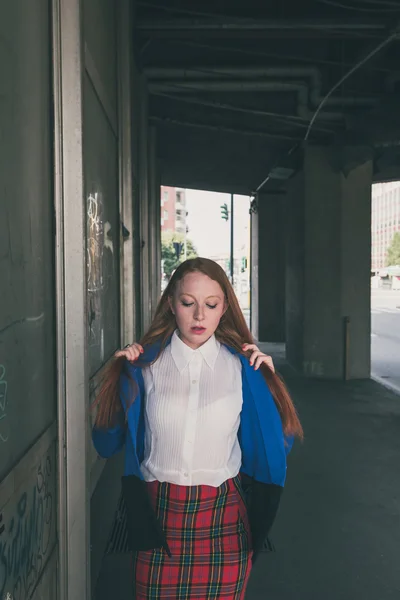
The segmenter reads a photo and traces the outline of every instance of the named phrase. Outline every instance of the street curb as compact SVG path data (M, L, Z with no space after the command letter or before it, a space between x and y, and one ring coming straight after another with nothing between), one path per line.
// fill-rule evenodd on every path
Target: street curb
M371 379L373 380L384 387L390 390L398 395L400 395L400 386L398 386L375 374L371 373Z

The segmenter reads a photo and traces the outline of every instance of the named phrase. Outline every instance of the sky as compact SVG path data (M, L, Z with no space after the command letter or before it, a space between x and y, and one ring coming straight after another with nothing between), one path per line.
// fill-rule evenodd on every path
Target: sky
M230 194L186 189L186 204L188 213L187 222L189 229L188 237L197 249L198 255L210 258L223 255L228 256L230 251L230 220L226 221L221 218L221 205L227 203L229 211L231 201ZM246 256L246 249L248 244L250 223L249 214L250 201L248 197L235 195L234 200L234 237L235 257Z

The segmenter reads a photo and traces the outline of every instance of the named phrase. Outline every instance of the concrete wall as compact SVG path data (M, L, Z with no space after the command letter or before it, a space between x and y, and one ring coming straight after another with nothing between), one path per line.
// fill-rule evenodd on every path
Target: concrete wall
M370 371L370 231L372 166L370 162L354 168L347 176L337 170L329 148L307 147L304 156L304 170L289 182L287 204L287 259L286 280L287 354L289 361L307 376L339 379L344 377L353 378L369 377Z
M0 62L2 74L0 85L0 177L2 184L0 239L0 597L16 600L63 600L67 597L88 598L98 576L120 489L123 454L106 463L100 459L87 439L91 428L89 402L94 398L100 374L117 347L138 338L157 298L159 285L144 286L160 264L158 166L155 134L148 136L146 82L133 63L132 0L72 0L68 2L40 0L16 1L3 6L0 24Z
M101 288L100 293L108 306L112 305L112 298L118 297L115 316L122 315L122 322L107 319L114 326L108 333L114 333L115 341L112 352L124 344L138 340L149 324L157 297L160 281L154 281L158 265L160 230L156 135L149 128L147 113L148 96L146 79L139 72L134 60L132 35L133 3L129 0L116 3L111 0L104 0L98 5L89 1L84 27L86 32L91 22L100 22L96 36L87 37L87 42L96 54L92 60L97 79L88 74L93 91L102 90L101 117L99 107L89 89L86 98L90 100L87 111L86 128L90 124L96 111L99 124L96 131L99 137L103 121L103 141L94 136L97 143L85 145L86 163L98 166L90 170L91 180L86 173L86 186L91 181L93 186L106 190L109 210L127 216L128 241L112 238L114 253L123 261L119 270L123 279L119 283L118 268L108 261L108 289ZM104 554L121 488L120 478L123 471L123 453L108 461L100 459L90 444L91 486L91 583L94 591L103 563ZM95 397L103 369L110 355L105 351L100 368L91 379L91 398ZM119 89L120 101L116 105L117 113L112 112L114 88ZM104 60L114 62L114 54L118 59L118 70L104 64ZM115 51L111 45L108 57L102 49L113 43L117 44ZM107 153L111 164L106 164ZM109 28L116 28L116 32L111 32ZM119 122L119 128L112 125Z
M284 215L285 209L285 195L279 195L259 194L257 198L258 202L258 279L259 311L258 340L268 342L285 342L285 243L286 231Z
M141 283L143 266L142 253L144 239L142 235L141 211L142 211L141 203L142 199L141 168L140 163L142 154L145 148L147 153L147 146L145 146L143 139L143 126L141 114L142 108L142 98L144 93L146 93L145 80L140 73L135 62L131 65L132 79L132 101L131 108L132 130L132 158L133 184L132 197L134 221L133 234L135 270L136 275L134 292L136 303L135 302L136 322L135 339L140 339L142 332L142 287Z
M88 205L88 255L91 259L88 284L89 320L89 356L95 356L91 363L91 399L95 396L102 369L115 349L138 338L149 322L156 285L151 285L157 253L157 244L159 216L154 213L156 167L156 141L154 132L150 141L147 114L147 93L146 80L139 73L134 62L132 32L133 7L130 0L116 3L112 0L84 0L85 63L84 124L86 142L84 147L86 198L92 203ZM91 469L91 577L93 590L101 568L103 557L119 494L123 463L123 454L108 462L99 459L91 445L89 455ZM119 213L127 217L128 241L123 241Z
M121 254L119 180L120 173L118 167L119 141L117 93L118 89L117 68L117 29L118 17L116 5L112 0L83 0L83 27L85 50L83 100L83 148L85 193L87 221L87 293L89 376L91 380L91 402L97 389L96 375L120 345L120 260ZM104 503L99 501L99 495L93 494L90 501L91 525L90 533L91 541L91 578L93 587L98 575L106 542L103 523L111 523L113 508L111 500L104 514ZM98 460L97 455L90 443L88 454L92 492L103 477L104 462ZM116 471L111 486L118 488L121 472Z
M340 248L342 236L341 231L341 176L333 171L329 162L329 153L318 148L308 148L305 154L305 211L304 215L305 239L304 304L304 355L303 368L306 374L330 377L341 377L343 358L343 338L341 308L341 262Z
M1 483L0 491L0 597L24 600L32 599L55 600L57 596L57 447L56 439L57 429L54 423L42 436L39 440Z
M342 177L342 227L341 250L342 292L341 303L342 315L350 317L349 328L348 369L351 378L365 378L370 376L371 362L370 342L371 338L371 297L370 293L371 253L371 226L372 162L367 162L350 172L347 178Z
M149 169L148 173L149 179L149 196L148 200L149 220L149 258L151 285L151 317L153 317L157 306L160 295L161 283L161 233L160 194L160 184L159 167L157 157L157 132L155 127L151 125L149 133Z
M287 360L297 369L303 371L304 351L303 341L304 335L304 299L305 251L305 197L304 172L300 172L288 184L285 206L286 232L286 301L285 305L286 345Z
M0 178L1 183L0 254L0 598L28 599L41 597L46 600L55 600L57 596L54 580L57 567L57 460L55 329L54 266L54 223L52 167L51 82L51 19L48 2L44 0L1 2L0 37ZM41 578L51 584L39 591Z

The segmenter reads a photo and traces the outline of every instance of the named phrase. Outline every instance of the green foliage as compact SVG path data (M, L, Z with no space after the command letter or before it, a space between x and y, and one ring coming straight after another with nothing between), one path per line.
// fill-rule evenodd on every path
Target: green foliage
M164 262L164 272L169 280L173 272L182 261L183 263L184 252L182 248L182 254L178 260L173 243L176 242L184 243L184 235L180 233L164 233L162 236L162 247L161 251L162 259ZM187 239L187 259L198 257L197 251L190 239Z
M227 202L220 206L221 210L221 218L226 221L228 221L229 217L229 214Z
M393 237L390 245L387 251L387 266L400 265L400 232L396 232Z

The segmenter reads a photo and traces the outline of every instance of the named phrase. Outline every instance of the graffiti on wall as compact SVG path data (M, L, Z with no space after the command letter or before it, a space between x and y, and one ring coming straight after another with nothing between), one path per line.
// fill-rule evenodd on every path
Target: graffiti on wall
M0 599L9 598L13 600L29 600L32 596L54 547L55 542L56 490L55 453L54 448L42 458L36 470L34 479L9 501L0 511Z
M97 193L89 194L87 201L87 281L88 303L89 345L90 346L102 346L102 330L99 316L101 313L101 293L104 287L103 276L103 261L104 231L102 214L103 210L101 199Z
M89 348L95 348L94 353L100 357L101 361L104 359L105 327L107 295L113 283L114 271L114 255L113 232L110 222L105 219L104 205L101 194L96 192L88 194L87 201L87 282L88 304Z
M88 237L87 248L87 284L89 292L97 292L103 288L102 258L102 254L104 242L104 231L102 215L103 209L101 200L96 192L95 194L89 194L87 201L87 233Z
M7 396L7 389L6 370L5 366L0 364L0 444L8 441L9 435L8 429L7 410L8 401Z
M324 368L322 363L317 361L304 361L303 364L303 371L305 375L318 377L324 375Z
M0 364L0 447L10 440L10 431L11 427L10 420L10 409L13 407L10 403L9 385L8 380L10 380L10 372L7 373L6 365ZM0 329L0 344L4 343L3 337L6 332L10 332L17 327L25 327L28 325L33 328L36 327L42 327L45 319L45 312L43 312L38 315L21 317L21 318L11 321Z

